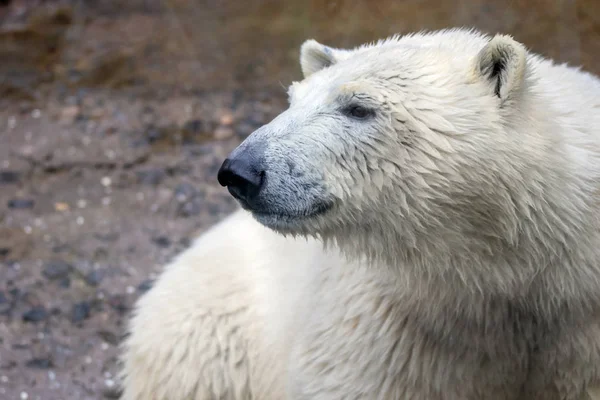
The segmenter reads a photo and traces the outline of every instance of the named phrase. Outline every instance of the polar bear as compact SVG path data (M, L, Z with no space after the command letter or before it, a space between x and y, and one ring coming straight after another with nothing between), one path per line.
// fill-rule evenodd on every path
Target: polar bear
M600 80L590 74L534 55L508 35L489 36L469 29L450 29L394 37L351 49L336 49L308 39L301 47L300 61L304 79L289 86L289 108L251 135L226 158L217 176L242 208L200 237L195 243L168 266L154 287L139 300L124 348L124 400L256 399L567 400L590 399L600 377Z

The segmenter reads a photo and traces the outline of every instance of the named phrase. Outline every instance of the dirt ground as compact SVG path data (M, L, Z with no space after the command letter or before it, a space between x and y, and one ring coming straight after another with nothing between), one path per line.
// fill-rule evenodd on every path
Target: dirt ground
M299 76L297 53L300 42L310 37L339 46L349 46L392 33L467 24L490 31L508 30L535 50L560 60L581 64L593 72L598 72L600 21L592 10L594 1L500 2L479 0L450 3L445 1L355 2L315 0L309 2L176 0L96 0L92 1L0 0L0 399L79 400L118 398L117 357L129 311L139 295L148 290L164 263L190 244L191 240L235 208L233 200L216 182L216 172L226 154L255 129L268 121L285 107L285 87Z
M69 78L87 81L44 87L45 60L16 60L32 70L15 69L17 76L4 84L5 95L0 118L0 399L89 399L118 398L117 357L127 315L137 297L151 286L154 276L168 259L187 246L193 237L224 216L235 204L216 182L216 172L223 158L248 134L272 117L278 107L267 93L244 94L229 88L211 92L195 91L168 82L147 88L147 83L131 83L145 72L135 67L130 70L120 65L130 61L122 43L110 48L111 28L124 26L106 19L100 28L93 23L83 27L82 35L101 48L82 59L68 60L74 46L87 46L81 42L54 44L63 47L60 57ZM73 23L60 20L74 17L70 12L53 8L48 10L39 35L49 35L46 30L73 29ZM53 61L53 80L59 80L63 65ZM24 23L22 36L31 35L38 27ZM27 43L40 38L17 38ZM103 34L88 31L102 29L109 31ZM136 29L136 20L127 29ZM98 36L104 43L94 42ZM145 17L130 15L132 19Z

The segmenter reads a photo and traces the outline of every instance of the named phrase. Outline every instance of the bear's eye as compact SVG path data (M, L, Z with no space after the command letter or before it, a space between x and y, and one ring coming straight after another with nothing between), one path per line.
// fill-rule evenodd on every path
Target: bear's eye
M369 117L373 115L373 111L365 107L357 105L354 105L347 107L344 111L345 114L354 118L359 119L364 119Z

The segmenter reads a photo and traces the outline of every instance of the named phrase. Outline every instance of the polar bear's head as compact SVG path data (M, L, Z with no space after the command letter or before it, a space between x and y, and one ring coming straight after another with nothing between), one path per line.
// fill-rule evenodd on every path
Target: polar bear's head
M231 153L219 171L219 181L261 223L282 233L313 235L342 241L352 237L353 246L360 248L362 243L373 252L386 252L386 244L412 249L423 249L427 246L457 246L482 237L510 241L516 226L513 198L521 171L537 161L526 149L526 141L534 140L514 131L512 127L523 123L527 102L524 98L528 83L527 54L524 47L509 37L500 35L490 38L473 31L448 30L393 38L349 50L331 48L310 39L301 46L301 63L304 79L289 87L289 108L250 136Z

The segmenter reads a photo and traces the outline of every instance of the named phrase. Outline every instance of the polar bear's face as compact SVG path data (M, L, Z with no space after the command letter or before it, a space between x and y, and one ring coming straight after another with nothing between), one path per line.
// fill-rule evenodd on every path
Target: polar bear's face
M219 180L262 224L282 232L341 236L352 229L383 225L384 220L404 230L407 239L418 229L435 229L436 225L446 223L445 216L460 214L462 206L471 203L466 213L488 212L475 209L485 202L494 164L503 162L503 154L509 150L501 126L501 110L509 108L524 76L525 53L521 45L506 37L497 37L492 40L471 32L450 31L429 35L419 35L397 38L352 50L333 49L311 40L304 43L301 50L301 64L305 79L289 87L289 108L272 121L249 136L225 161L219 173Z

